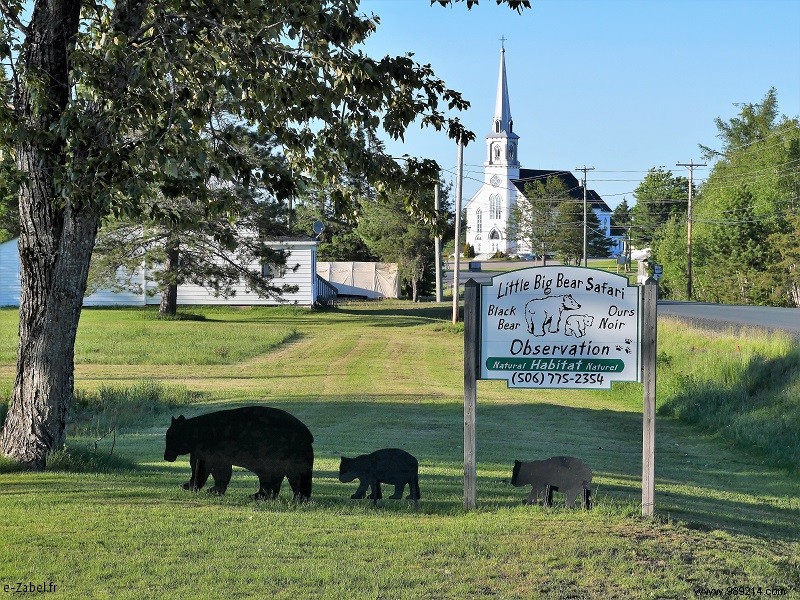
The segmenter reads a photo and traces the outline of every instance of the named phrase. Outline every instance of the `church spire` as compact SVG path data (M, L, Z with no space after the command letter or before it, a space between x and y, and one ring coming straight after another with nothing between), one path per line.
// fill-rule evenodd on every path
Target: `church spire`
M506 74L505 61L505 51L502 39L501 45L500 68L498 78L496 104L492 131L495 133L512 133L513 129L513 122L511 114Z

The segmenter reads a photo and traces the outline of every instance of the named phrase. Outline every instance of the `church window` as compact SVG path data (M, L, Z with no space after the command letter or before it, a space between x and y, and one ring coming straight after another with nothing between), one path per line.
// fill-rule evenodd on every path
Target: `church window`
M492 219L498 220L502 218L501 201L501 197L497 194L490 196L489 209L489 217Z
M482 212L481 210L477 210L476 215L476 233L480 234L482 231Z
M509 122L509 132L513 132L513 119L510 119Z
M500 235L496 229L494 229L490 232L489 237L489 239L493 240L497 240L501 239Z
M493 145L494 151L494 158L495 160L499 160L501 155L501 149L499 144L495 144Z
M495 133L500 133L501 122L499 119L495 121Z

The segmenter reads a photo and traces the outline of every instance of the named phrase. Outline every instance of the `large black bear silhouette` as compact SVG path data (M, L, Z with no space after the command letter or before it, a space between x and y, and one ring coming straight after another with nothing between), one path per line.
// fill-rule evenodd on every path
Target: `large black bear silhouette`
M406 498L413 500L416 507L420 498L420 492L418 476L418 460L411 454L401 449L390 448L375 451L371 453L353 458L342 457L340 463L339 480L344 483L352 482L357 477L360 481L360 485L350 499L364 499L368 486L372 491L370 497L375 505L382 496L380 483L395 485L395 490L390 499L401 499L405 485L409 484L409 494Z
M271 407L251 406L214 412L187 419L183 415L173 419L166 435L165 461L174 462L179 455L190 454L191 478L183 485L184 489L196 491L203 488L210 474L214 479L214 486L207 491L217 494L224 494L231 479L233 466L240 466L255 473L259 480L259 490L251 496L255 500L278 497L284 476L288 479L296 500L307 500L311 497L313 460L313 437L306 425L288 412Z

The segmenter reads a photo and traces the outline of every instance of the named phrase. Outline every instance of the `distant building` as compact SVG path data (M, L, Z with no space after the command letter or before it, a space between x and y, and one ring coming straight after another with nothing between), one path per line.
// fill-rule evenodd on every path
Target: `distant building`
M560 178L570 196L577 200L583 200L583 189L580 182L571 172L559 169L522 169L519 160L519 137L513 130L513 120L511 114L505 64L505 50L501 49L500 64L495 109L491 131L486 137L486 155L483 185L466 204L467 226L466 242L471 244L478 255L490 255L499 251L507 254L536 253L536 249L519 247L515 241L507 238L506 233L511 208L519 198L524 198L524 187L526 182L543 181L550 177ZM602 231L612 240L612 255L621 253L621 240L611 236L611 209L595 191L590 189L587 193L587 203L596 214Z
M296 291L284 293L281 297L261 297L247 287L243 281L234 287L236 294L227 298L216 296L205 287L187 283L178 286L178 305L283 305L288 304L309 307L328 301L331 295L336 296L335 289L317 274L316 248L317 242L309 238L284 238L268 243L273 247L287 252L286 268L274 273L272 283L277 286L286 285L296 286ZM155 283L149 279L144 265L135 272L132 280L139 283L139 291L106 289L98 290L84 298L83 306L132 306L159 305L160 297ZM16 239L0 244L0 306L19 306L21 291L19 254ZM271 265L255 262L248 267L266 275Z

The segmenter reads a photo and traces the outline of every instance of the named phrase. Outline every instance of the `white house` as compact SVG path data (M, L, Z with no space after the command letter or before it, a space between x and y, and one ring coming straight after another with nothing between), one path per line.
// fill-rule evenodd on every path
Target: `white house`
M179 285L177 301L179 305L295 305L312 307L330 293L330 286L317 275L317 241L305 238L282 238L269 244L288 251L286 272L277 274L273 281L276 286L286 284L299 287L297 292L284 294L281 299L260 297L247 289L243 282L235 287L236 294L227 298L216 297L203 287L191 284ZM147 272L143 268L134 273L134 280L142 283L142 293L126 291L100 290L84 298L84 306L130 306L159 305L160 295L149 295L144 291L155 292L155 286L147 277ZM20 295L20 265L16 239L0 244L0 306L18 306ZM268 265L250 264L252 270L269 269Z
M496 103L491 132L486 136L486 154L484 164L483 184L466 205L467 227L466 241L473 246L477 254L490 255L499 251L507 254L526 253L535 253L536 249L518 247L515 241L507 238L506 231L511 208L519 198L524 198L524 187L526 182L543 181L549 177L556 177L562 180L571 197L578 200L583 200L583 189L578 179L569 171L553 169L523 169L519 161L519 136L514 132L508 92L504 48L501 48L500 65L497 88ZM612 254L619 253L617 240L611 236L611 220L612 210L594 190L588 189L587 194L587 203L596 214L602 230L613 241Z

